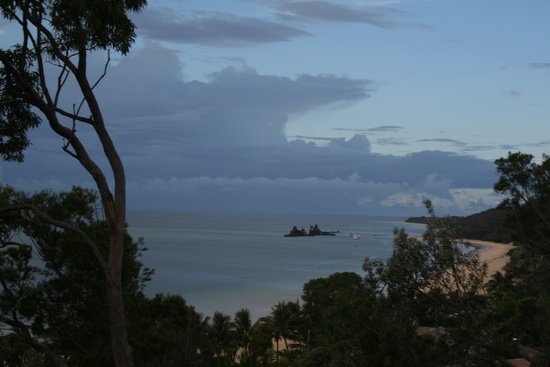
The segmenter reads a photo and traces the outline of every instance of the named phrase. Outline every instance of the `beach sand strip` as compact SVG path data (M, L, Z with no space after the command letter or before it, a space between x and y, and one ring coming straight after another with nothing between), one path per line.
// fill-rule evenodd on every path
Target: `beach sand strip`
M487 264L487 272L485 280L486 281L490 280L497 272L504 272L504 268L510 258L507 254L514 247L512 243L507 244L494 242L471 239L464 239L463 241L468 243L479 250L477 254L481 262Z

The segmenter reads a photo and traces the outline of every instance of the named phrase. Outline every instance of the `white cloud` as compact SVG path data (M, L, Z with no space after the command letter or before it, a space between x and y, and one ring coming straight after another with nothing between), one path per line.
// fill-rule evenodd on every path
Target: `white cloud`
M368 206L372 203L373 203L374 199L372 197L368 196L363 196L358 199L358 204L361 206L367 207Z
M482 189L461 188L457 189L448 189L448 196L443 196L428 192L417 192L413 191L396 193L388 196L379 202L381 206L387 208L410 207L423 207L422 201L429 198L437 212L442 215L450 213L472 213L495 207L501 200L500 196L496 194L490 189Z
M464 210L471 210L471 208L480 207L486 207L491 208L496 206L502 201L502 197L491 189L482 189L462 188L460 189L451 189L450 192L452 196L454 201L458 207Z
M400 207L398 206L405 207L410 207L408 206L418 207L422 206L422 200L426 197L425 193L417 194L419 193L396 193L392 194L380 201L380 206L387 208Z

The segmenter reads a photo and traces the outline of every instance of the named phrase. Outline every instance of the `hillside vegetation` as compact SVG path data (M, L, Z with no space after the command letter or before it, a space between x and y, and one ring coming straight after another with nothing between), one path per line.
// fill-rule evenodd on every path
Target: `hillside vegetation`
M457 230L458 237L463 238L506 243L513 241L513 233L509 224L509 218L510 210L502 208L494 208L464 217L452 216L449 218ZM405 222L414 223L427 224L430 217L423 216L419 217L410 217Z
M467 217L460 230L463 236L505 241L512 237L506 226L512 231L515 248L508 253L510 259L503 271L486 281L487 267L477 256L469 256L459 249L456 225L461 219L436 216L430 201L425 201L428 216L423 239L409 236L403 229L395 229L393 252L388 259L364 258L362 273L342 272L305 282L300 300L277 302L266 316L254 323L245 307L233 315L216 312L210 317L201 314L180 295L145 296L143 289L153 274L140 260L144 243L126 235L123 286L135 367L173 367L188 366L221 367L355 367L360 366L415 367L464 366L506 366L521 360L522 365L550 366L550 199L550 158L545 155L540 165L528 154L516 153L495 161L500 177L494 189L506 198L501 205L506 210L492 210ZM9 187L0 187L0 351L0 366L19 367L116 366L110 342L108 308L101 266L93 260L92 250L74 232L80 231L97 240L101 251L107 248L107 225L94 214L98 197L92 190L78 188L66 193L41 192L31 196ZM59 228L27 213L4 208L43 207L42 216L71 220L71 228ZM500 232L507 233L508 237L495 237ZM22 242L20 234L31 240Z

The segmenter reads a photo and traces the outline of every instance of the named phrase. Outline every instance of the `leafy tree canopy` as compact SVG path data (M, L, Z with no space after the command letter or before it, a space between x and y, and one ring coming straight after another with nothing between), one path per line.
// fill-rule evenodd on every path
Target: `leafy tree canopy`
M22 161L23 153L30 143L27 137L27 130L37 126L41 120L32 107L38 108L48 120L57 119L52 114L59 113L76 121L86 119L76 117L79 111L62 111L59 107L59 93L69 74L73 74L86 94L94 87L88 83L86 73L86 54L92 50L107 50L111 49L124 54L128 52L135 38L135 26L128 16L128 11L139 11L147 4L145 0L0 0L0 10L3 17L8 21L19 24L22 30L19 42L8 49L0 49L0 155L7 160ZM57 65L59 73L57 80L57 91L52 93L48 87L46 63ZM58 125L56 133L64 133ZM84 96L87 100L90 95Z
M103 269L93 259L92 249L73 230L59 228L44 220L32 210L3 212L0 218L0 313L0 324L7 326L21 339L42 353L71 356L71 362L82 366L111 365L109 330ZM96 202L97 196L93 191L76 187L66 193L39 192L31 196L16 191L9 187L0 189L0 207L22 206L27 207L35 206L41 208L41 215L46 215L54 220L62 220L95 239L100 251L106 251L108 242L105 222L97 218ZM140 295L142 289L152 274L138 259L144 248L141 240L135 241L127 234L125 241L126 252L123 261L123 290L126 298L131 300Z

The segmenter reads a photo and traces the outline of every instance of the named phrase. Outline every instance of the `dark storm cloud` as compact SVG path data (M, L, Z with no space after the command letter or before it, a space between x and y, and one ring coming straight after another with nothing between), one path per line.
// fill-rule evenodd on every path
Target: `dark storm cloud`
M288 211L346 213L396 214L397 209L404 213L422 213L421 202L424 197L436 198L439 202L436 207L461 213L490 207L493 201L483 201L481 208L477 199L471 202L462 197L458 200L452 199L453 190L472 191L489 188L497 180L491 162L468 156L435 151L420 152L402 157L369 153L365 150L341 149L317 146L298 141L284 145L247 147L241 146L215 148L198 144L175 146L162 146L161 150L154 152L152 147L145 144L140 153L133 156L124 155L128 174L130 207L169 208L175 210L221 210ZM27 162L26 175L21 172L23 166L11 167L4 172L6 179L21 189L32 190L47 188L70 189L70 183L86 182L78 166L71 170L59 160L54 160L46 167L39 163L43 157L35 157ZM71 181L62 178L71 176Z
M136 16L136 22L140 33L150 39L181 43L186 43L232 47L247 46L257 44L289 41L295 38L310 35L306 32L291 26L252 17L241 17L226 13L197 13L190 17L179 16L174 10L165 8L157 9L150 8Z
M229 67L210 75L207 81L183 81L181 66L175 53L157 45L151 44L134 56L126 58L114 68L100 90L108 115L118 121L117 125L121 133L131 133L137 139L141 136L148 140L167 139L166 129L173 131L167 138L182 143L189 141L220 145L242 144L246 145L279 144L286 142L284 130L289 115L303 112L334 103L358 101L368 97L374 92L370 81L329 75L313 75L303 74L293 78L258 74L254 69ZM159 65L153 69L149 65Z
M371 153L369 139L361 133L349 139L333 138L325 148L299 140L288 142L284 132L289 116L340 102L353 102L368 98L372 93L369 81L326 75L303 75L291 78L260 74L251 69L227 68L213 74L206 81L184 80L180 62L174 52L151 43L133 56L126 57L113 67L98 90L110 130L125 162L131 207L153 207L180 210L221 210L310 211L361 213L390 213L396 207L421 211L418 198L435 194L448 209L459 202L452 201L450 191L466 188L475 190L491 187L495 179L495 170L491 162L472 157L436 151L415 153L402 157ZM56 139L46 126L32 131L33 146L25 163L20 165L4 165L3 180L25 190L52 188L58 190L69 189L72 184L93 185L75 161L61 152L62 140ZM465 211L471 207L455 207Z

